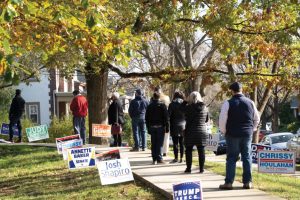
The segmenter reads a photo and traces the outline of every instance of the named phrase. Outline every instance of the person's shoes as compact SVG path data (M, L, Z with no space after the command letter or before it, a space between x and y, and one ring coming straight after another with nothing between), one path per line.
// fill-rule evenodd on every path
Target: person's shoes
M176 159L173 160L169 163L173 164L171 163L177 163L179 161Z
M179 161L179 163L182 163L183 162L182 157Z
M145 151L147 149L143 148L142 147L142 151Z
M243 185L243 189L253 189L253 187L252 182L248 182L250 183L244 183Z
M134 152L139 152L139 149L137 148L133 148L129 151Z
M204 170L200 170L199 173L202 174L204 173Z
M157 161L153 161L152 163L153 165L157 165Z
M159 164L167 164L165 161L161 160L156 162Z
M21 143L22 141L20 139L15 143Z
M219 189L226 190L232 190L233 188L231 183L224 183L226 184L219 185Z
M187 167L184 172L184 173L189 174L191 173L191 169L187 169Z
M166 157L166 153L163 153L163 157Z

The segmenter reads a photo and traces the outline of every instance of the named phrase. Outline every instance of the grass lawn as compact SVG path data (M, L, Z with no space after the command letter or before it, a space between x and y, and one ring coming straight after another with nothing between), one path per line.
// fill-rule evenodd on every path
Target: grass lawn
M97 168L73 170L72 171L68 170L67 163L63 160L61 155L58 155L56 149L44 147L16 146L0 146L0 199L11 199L15 198L20 199L94 199L110 200L117 199L121 200L126 199L142 200L147 199L151 200L158 199L166 199L156 192L139 183L135 184L133 182L107 186L101 186Z
M300 178L286 176L274 174L267 174L257 173L257 169L253 169L253 171L252 176L255 189L256 188L277 196L288 199L300 199ZM205 164L205 169L216 173L225 176L225 163L219 163L206 161ZM236 176L235 180L241 182L242 182L242 171L241 167L238 167L236 171ZM193 164L197 164L196 162Z

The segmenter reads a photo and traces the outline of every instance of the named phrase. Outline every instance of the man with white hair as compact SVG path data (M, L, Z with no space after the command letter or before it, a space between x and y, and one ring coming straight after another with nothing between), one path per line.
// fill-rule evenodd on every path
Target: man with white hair
M111 97L112 102L109 107L108 112L108 120L110 125L119 125L122 127L125 121L124 118L124 114L122 105L119 99L120 95L118 92L114 92ZM113 146L121 146L122 144L122 135L120 134L113 134L114 141Z

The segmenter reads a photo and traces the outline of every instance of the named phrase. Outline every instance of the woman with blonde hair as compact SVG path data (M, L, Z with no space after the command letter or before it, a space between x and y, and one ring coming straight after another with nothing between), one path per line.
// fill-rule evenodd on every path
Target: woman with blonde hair
M208 122L208 112L207 108L203 102L202 98L199 92L195 91L189 95L187 103L186 100L182 105L182 109L185 114L186 124L185 128L184 141L186 149L186 168L185 173L191 173L192 159L192 155L193 147L196 146L198 151L199 161L199 168L200 166L199 172L202 173L204 172L205 155L205 151L204 149L207 144L207 139L208 135L206 131L206 122Z

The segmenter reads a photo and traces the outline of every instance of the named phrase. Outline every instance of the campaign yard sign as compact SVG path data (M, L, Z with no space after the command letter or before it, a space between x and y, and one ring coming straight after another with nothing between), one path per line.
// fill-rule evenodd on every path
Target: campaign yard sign
M106 137L110 138L111 136L111 127L110 125L102 124L92 124L92 136L95 137Z
M258 152L258 172L265 173L269 173L288 174L294 174L295 172L295 152L287 151L267 151L263 150Z
M102 161L96 164L99 172L101 184L103 185L114 184L124 182L132 181L134 180L131 169L130 164L128 159L118 159L114 160Z
M7 135L9 135L9 124L4 123L3 122L1 126L1 130L0 134ZM19 137L17 136L19 136L18 129L16 125L14 125L13 128L13 136Z
M217 151L219 140L220 137L219 134L208 134L207 145L205 148L206 150L213 151Z
M257 163L258 151L265 150L271 150L271 146L266 145L262 145L253 143L251 144L252 152L252 163Z
M173 199L176 200L202 200L203 198L202 188L201 185L200 181L194 181L192 182L185 182L177 184L173 184Z
M69 169L73 169L86 168L95 166L95 147L88 147L86 148L77 148L69 149L67 150L68 158L68 163Z
M71 140L63 143L62 145L63 159L66 160L67 160L67 149L76 148L78 148L82 147L83 143L82 139L73 139L75 140Z
M74 134L76 135L72 135L59 138L56 138L56 142L58 153L58 154L62 154L62 144L65 142L76 139L80 139L80 135L78 134Z
M39 125L41 126L29 127L31 128L26 128L26 131L27 137L30 143L31 142L41 140L49 138L48 129L47 125Z
M102 161L111 160L119 159L121 158L119 149L113 149L115 150L107 151L102 153L96 154L96 161L98 162Z

